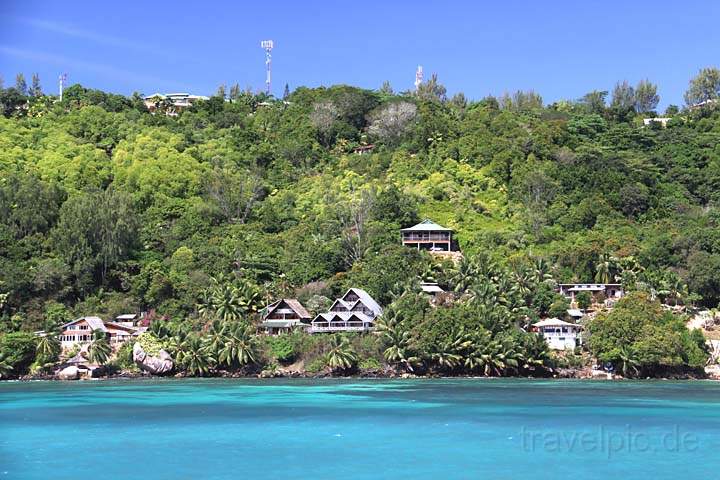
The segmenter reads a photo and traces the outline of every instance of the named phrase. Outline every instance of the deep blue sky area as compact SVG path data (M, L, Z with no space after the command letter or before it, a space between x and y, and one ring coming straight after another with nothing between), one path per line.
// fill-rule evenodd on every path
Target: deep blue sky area
M616 81L626 79L634 84L645 77L658 84L662 108L671 103L680 104L689 79L701 68L718 64L720 1L700 1L494 1L294 1L252 2L230 1L72 1L0 0L0 73L8 86L21 70L28 80L33 72L38 72L45 90L56 92L58 73L68 72L69 82L124 94L184 91L211 95L221 83L262 90L264 81L264 54L259 41L273 38L273 94L281 95L286 82L290 87L347 84L376 89L387 79L397 92L412 88L417 64L424 65L426 78L435 71L450 94L461 92L473 99L519 89L535 89L548 103L561 99L574 99L593 89L611 90Z

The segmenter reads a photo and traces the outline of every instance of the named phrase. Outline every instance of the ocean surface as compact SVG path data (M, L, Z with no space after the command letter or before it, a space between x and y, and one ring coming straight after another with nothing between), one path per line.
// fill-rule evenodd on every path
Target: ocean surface
M167 380L0 383L0 479L343 479L647 479L720 479L720 382L614 382L463 379L459 380Z

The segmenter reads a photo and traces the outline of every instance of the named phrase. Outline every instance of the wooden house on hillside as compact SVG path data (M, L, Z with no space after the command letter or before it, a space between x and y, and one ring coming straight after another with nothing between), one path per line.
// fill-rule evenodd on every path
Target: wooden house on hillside
M415 248L419 250L428 250L432 252L449 252L454 250L452 236L453 230L441 226L428 219L416 225L401 230L402 240L403 245Z
M272 334L286 333L297 327L303 327L308 325L312 317L302 304L297 299L281 299L265 307L264 313L261 326L265 333Z

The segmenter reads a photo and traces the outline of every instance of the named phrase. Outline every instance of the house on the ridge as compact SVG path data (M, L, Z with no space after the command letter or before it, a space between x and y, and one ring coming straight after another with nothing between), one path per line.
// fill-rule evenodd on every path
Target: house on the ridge
M271 335L290 332L293 329L299 327L305 327L310 323L311 315L299 301L295 299L281 299L265 307L263 317L260 326L264 332Z
M552 318L543 320L533 324L533 330L543 337L547 343L550 349L557 350L572 350L579 346L581 342L581 325L571 323L560 320L556 318Z
M154 94L144 97L143 100L146 107L153 114L162 106L166 106L167 108L165 112L167 116L176 116L180 110L191 107L196 102L199 100L209 100L210 97L198 95L192 95L188 93L169 93L165 94L155 93Z
M374 329L376 318L382 315L382 307L364 290L357 288L351 288L340 298L336 299L328 312L317 315L310 324L310 333L334 332L367 331Z
M454 250L452 235L453 231L449 228L443 227L428 219L426 219L419 224L401 230L402 240L403 245L422 250L428 250L432 252L449 252Z

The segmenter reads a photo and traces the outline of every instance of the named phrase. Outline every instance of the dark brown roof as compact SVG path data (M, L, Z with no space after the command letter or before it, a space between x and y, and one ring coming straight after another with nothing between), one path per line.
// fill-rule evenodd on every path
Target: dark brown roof
M285 303L287 305L302 319L309 319L312 317L309 313L301 303L296 299L281 299L269 305L268 305L266 314L265 315L266 317L270 315L281 303Z

